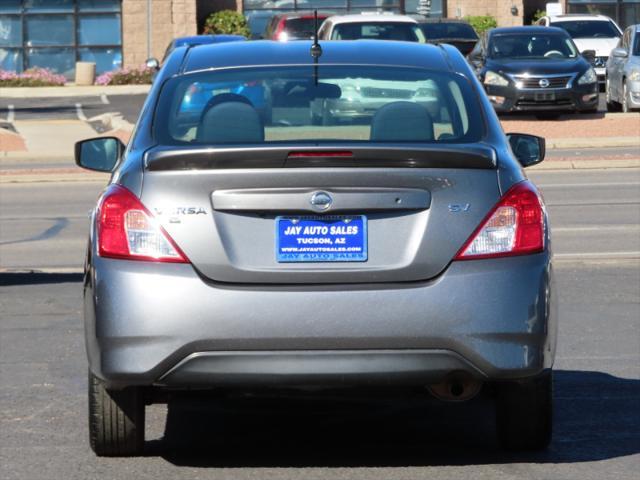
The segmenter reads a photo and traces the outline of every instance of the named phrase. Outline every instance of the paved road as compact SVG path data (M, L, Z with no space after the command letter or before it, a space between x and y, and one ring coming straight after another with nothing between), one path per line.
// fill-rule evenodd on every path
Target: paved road
M640 459L640 236L640 170L626 170L539 172L532 176L543 189L552 217L561 320L556 371L556 434L549 452L523 455L506 454L496 450L491 399L482 395L466 405L440 404L419 393L401 400L367 392L348 399L322 398L225 398L175 399L169 406L157 405L148 408L147 457L132 459L98 459L90 453L86 440L86 368L82 335L80 278L77 274L0 276L0 311L0 479L204 479L325 479L502 479L525 478L600 480L604 478L635 479ZM0 259L38 263L42 266L76 266L81 262L86 211L102 186L72 183L63 185L35 184L0 188Z

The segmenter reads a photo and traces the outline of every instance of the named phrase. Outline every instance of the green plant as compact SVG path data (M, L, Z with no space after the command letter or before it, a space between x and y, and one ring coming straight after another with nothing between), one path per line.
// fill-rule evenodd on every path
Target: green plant
M246 37L250 37L250 31L245 17L240 13L230 10L223 10L212 14L206 19L203 32L206 34L230 34L243 35Z
M547 15L545 10L536 10L536 11L533 15L532 20L532 24L534 24L543 17Z
M488 14L483 16L468 16L464 18L474 29L479 35L490 29L497 27L497 22L495 18Z

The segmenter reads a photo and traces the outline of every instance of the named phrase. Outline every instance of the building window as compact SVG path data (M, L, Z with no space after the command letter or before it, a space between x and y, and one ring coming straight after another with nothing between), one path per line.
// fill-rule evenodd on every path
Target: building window
M122 65L122 55L121 0L1 0L0 5L0 69L20 72L33 67L45 67L72 79L75 72L75 62L80 61L96 62L96 70L98 74L118 68Z
M568 13L596 14L600 14L608 16L614 20L623 29L629 26L640 22L640 0L568 0Z

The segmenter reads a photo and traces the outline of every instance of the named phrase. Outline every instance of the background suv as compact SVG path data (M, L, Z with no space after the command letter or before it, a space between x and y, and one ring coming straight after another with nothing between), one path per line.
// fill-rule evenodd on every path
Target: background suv
M566 30L574 41L580 52L591 50L595 51L595 58L591 61L598 76L599 83L604 84L606 72L605 67L611 51L618 43L623 32L612 19L603 15L590 15L566 14L555 16L545 16L538 21L538 25L558 27Z

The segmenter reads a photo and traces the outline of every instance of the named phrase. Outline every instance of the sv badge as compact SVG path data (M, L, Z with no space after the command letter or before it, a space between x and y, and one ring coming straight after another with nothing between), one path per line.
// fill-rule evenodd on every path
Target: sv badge
M448 208L451 213L455 213L466 212L470 210L470 206L469 202L464 204L450 204L449 203Z

